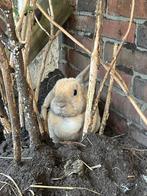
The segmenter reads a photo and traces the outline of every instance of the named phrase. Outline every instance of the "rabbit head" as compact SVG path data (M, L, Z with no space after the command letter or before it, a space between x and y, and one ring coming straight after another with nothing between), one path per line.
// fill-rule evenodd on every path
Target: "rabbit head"
M53 90L53 93L54 95L50 105L50 109L57 115L65 117L71 117L75 116L84 112L86 107L86 94L84 85L78 79L74 78L66 78L58 80Z

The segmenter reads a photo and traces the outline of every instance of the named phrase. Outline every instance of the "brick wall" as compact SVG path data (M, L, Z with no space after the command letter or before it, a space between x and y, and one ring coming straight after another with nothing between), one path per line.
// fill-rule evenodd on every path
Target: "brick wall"
M147 0L136 0L134 19L130 33L127 39L127 42L122 49L117 62L117 69L127 84L130 90L130 92L135 98L142 111L147 115ZM102 35L101 39L102 41L102 53L101 55L104 62L112 59L113 43L120 43L121 40L126 31L128 24L131 6L131 0L105 0L105 6ZM115 82L112 95L111 111L108 125L119 133L122 133L128 131L140 142L145 144L147 140L147 128L123 93L119 86ZM77 39L89 49L93 50L93 39L95 23L95 14L96 0L70 0L74 9L74 14L69 19L65 26L66 29ZM65 36L63 36L62 53L62 57L60 63L62 69L68 77L77 75L90 61L88 54L81 49ZM103 77L105 72L103 68L100 68L98 75L98 82ZM108 83L106 83L105 89L102 94L101 100L105 101L107 87Z

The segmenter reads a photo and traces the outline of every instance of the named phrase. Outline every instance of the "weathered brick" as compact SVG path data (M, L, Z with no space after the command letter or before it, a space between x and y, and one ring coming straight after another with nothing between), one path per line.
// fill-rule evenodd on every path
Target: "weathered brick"
M126 84L129 90L131 89L132 83L133 74L129 74L121 70L116 69L118 70L118 72ZM114 86L120 89L122 88L115 82L114 81Z
M95 12L96 6L96 4L97 0L78 0L78 6L77 10L79 11L94 12Z
M106 134L108 129L108 132L110 132L110 134L120 134L126 133L128 130L127 120L121 116L117 113L111 110L109 112L109 116L106 126ZM104 107L105 103L102 101L100 101L99 104L99 108L100 116L102 117L104 111ZM112 133L110 131L111 128L112 132Z
M128 129L127 120L113 111L110 111L109 120L108 118L107 126L108 126L118 134L122 134L127 133Z
M147 48L147 25L140 25L137 30L137 45L140 47Z
M93 47L93 43L94 43L93 39L91 39L88 37L82 36L75 34L73 34L74 38L75 38L87 48L91 51L92 51ZM80 47L76 44L70 39L66 36L64 36L63 39L63 43L65 43L65 44L70 46L74 48L74 49L78 49L79 51L86 52L82 50L84 49L80 49L82 48Z
M116 21L105 19L103 25L103 30L102 34L104 37L108 37L113 39L122 40L122 39L126 32L128 27L128 22L124 21ZM132 43L134 43L135 39L135 26L137 26L133 23L129 34L126 41Z
M117 69L118 72L122 78L125 82L129 89L131 88L132 81L133 75L131 74L129 74L121 70L119 70ZM99 69L98 74L98 81L104 80L103 79L106 73L105 69L101 66ZM114 86L120 89L122 88L114 81ZM108 77L108 79L106 81L106 85L109 85L110 77Z
M98 81L101 81L104 77L106 73L105 69L101 66L100 66L98 71L98 75L97 78L98 76ZM106 82L108 83L108 79Z
M143 79L139 76L136 76L134 79L133 88L134 96L139 99L147 103L147 79Z
M88 32L92 34L94 33L95 25L95 17L93 16L80 16L72 15L68 20L68 21L65 26L68 30L72 30L77 31L75 30L79 31Z
M141 119L141 123L143 127L146 131L146 136L147 134L147 126ZM143 110L144 115L147 117L147 106L145 110Z
M66 55L66 58L68 63L73 65L75 68L76 69L80 71L84 69L89 63L90 62L90 58L89 57L82 54L83 53L78 52L73 49L69 49Z
M129 101L126 96L123 96L118 93L117 92L113 90L112 92L112 96L110 109L111 109L124 116L124 118L130 121L133 121L137 123L138 124L140 124L140 118L138 114L132 105ZM104 101L106 101L107 89L106 87L105 87L102 93L101 98Z
M59 68L66 77L76 77L79 73L80 71L76 69L74 68L76 67L69 65L71 64L65 63L61 63L57 66L59 66Z
M106 1L108 2L108 13L111 15L125 16L128 17L130 16L131 6L131 4L132 0L110 0ZM135 6L134 17L137 18L143 18L143 19L147 18L147 1L145 0L139 0L135 1Z
M134 49L136 48L130 45L130 47L127 43L126 46L122 48L119 57L118 55L117 63L118 65L122 65L134 70L137 72L144 74L147 74L147 52L143 52ZM104 53L104 57L105 61L109 61L112 60L113 48L113 44L109 42L108 41L105 45Z
M147 131L143 129L139 128L134 125L133 125L129 127L129 131L134 139L141 144L147 147Z
M114 91L112 93L112 102L111 107L115 110L121 114L126 118L128 119L126 120L131 120L139 124L140 124L140 118L138 114L132 105L127 98L128 97L122 96Z

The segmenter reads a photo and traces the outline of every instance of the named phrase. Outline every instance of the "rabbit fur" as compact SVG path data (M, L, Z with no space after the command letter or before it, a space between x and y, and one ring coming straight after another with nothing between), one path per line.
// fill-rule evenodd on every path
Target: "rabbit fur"
M82 131L84 123L84 118L86 106L87 90L85 81L85 74L87 73L88 69L87 67L84 71L75 78L64 78L57 81L54 87L49 93L45 99L41 111L42 116L45 121L46 117L48 122L47 123L50 137L54 141L52 142L57 143L61 141L80 141L80 140L82 136ZM98 110L97 111L94 120L92 131L97 130L98 130L100 123L100 118ZM47 112L48 107L49 111Z

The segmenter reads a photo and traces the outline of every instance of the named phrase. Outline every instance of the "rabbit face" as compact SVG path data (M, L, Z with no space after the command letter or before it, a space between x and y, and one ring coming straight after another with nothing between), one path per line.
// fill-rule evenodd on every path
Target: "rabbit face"
M71 117L75 116L84 112L86 107L86 95L84 87L80 83L77 79L71 78L63 78L65 79L60 79L56 84L54 88L54 97L51 102L50 109L57 115L65 117Z

